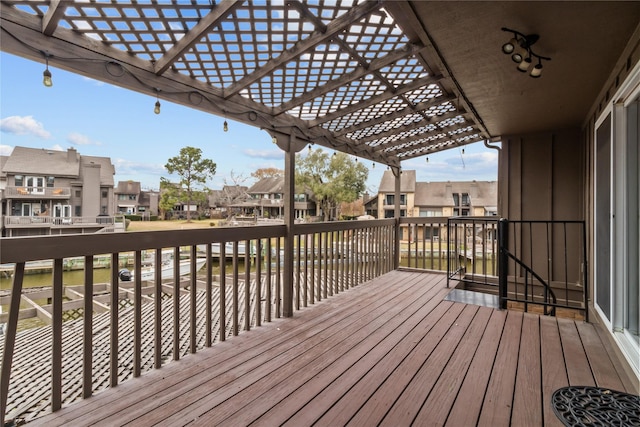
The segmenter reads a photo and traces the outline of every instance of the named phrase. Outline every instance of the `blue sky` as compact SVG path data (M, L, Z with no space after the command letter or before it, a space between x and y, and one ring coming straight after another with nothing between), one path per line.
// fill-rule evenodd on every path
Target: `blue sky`
M67 72L50 66L53 77L53 87L47 89L42 83L43 64L0 52L0 154L8 155L15 146L64 150L70 147L76 148L80 154L110 157L116 169L115 181L139 180L145 189L159 189L160 177L174 178L163 168L168 159L178 154L185 145L201 148L204 157L212 159L217 165L217 174L207 184L210 188L219 189L226 183L233 184L235 180L249 186L254 183L251 173L257 169L269 167L284 169L284 154L271 141L271 137L262 130L227 119L230 131L223 132L223 118L161 100L161 115L153 114L155 96L141 94ZM488 149L479 143L466 146L464 155L456 149L430 155L427 163L424 157L402 162L402 169L416 171L418 181L497 180L497 151ZM370 171L367 186L370 193L376 193L385 166L378 163L374 169L367 159Z

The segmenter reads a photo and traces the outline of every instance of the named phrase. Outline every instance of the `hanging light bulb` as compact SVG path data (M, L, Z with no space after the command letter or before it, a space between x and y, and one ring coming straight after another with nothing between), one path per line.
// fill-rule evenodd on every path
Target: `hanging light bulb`
M161 106L158 95L159 89L155 88L156 94L156 101L154 111L155 114L160 114L161 110Z
M310 143L308 146L308 150L310 154L312 151L312 147Z
M224 132L228 132L228 124L226 120L225 120L223 124L223 130Z
M429 158L427 155L426 159L426 163L429 163Z
M45 59L46 67L43 73L43 85L46 87L52 87L53 85L52 79L52 75L48 68L48 59L49 55L45 53Z
M375 163L372 163L372 169L375 169Z
M274 135L272 138L272 142L273 144L277 144L277 139Z
M463 147L461 151L463 155L464 153L465 155L465 150Z

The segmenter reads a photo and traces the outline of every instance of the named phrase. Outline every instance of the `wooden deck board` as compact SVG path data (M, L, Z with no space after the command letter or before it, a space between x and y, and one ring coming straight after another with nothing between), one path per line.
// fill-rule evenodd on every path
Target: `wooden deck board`
M540 342L541 364L544 368L542 374L542 396L543 402L550 402L554 391L569 384L566 371L566 367L556 318L543 316L540 319ZM546 426L564 426L553 412L551 405L543 405L543 413L544 421Z
M445 275L396 271L373 281L329 298L296 313L293 318L275 320L206 349L97 394L90 398L33 421L32 425L118 425L269 426L412 425L522 425L559 425L550 407L550 395L556 389L567 384L583 385L583 381L623 390L624 382L592 325L577 321L545 317L445 301Z
M524 314L521 336L520 339L520 347L516 377L516 385L514 395L511 422L514 425L543 425L542 410L542 403L540 398L535 396L541 396L541 374L540 351L539 316L527 313Z

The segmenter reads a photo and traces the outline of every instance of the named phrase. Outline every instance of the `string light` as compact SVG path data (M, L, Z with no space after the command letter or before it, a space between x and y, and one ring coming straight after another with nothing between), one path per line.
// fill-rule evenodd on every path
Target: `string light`
M46 87L52 87L53 85L52 79L52 75L48 68L48 59L51 55L44 53L45 57L46 68L45 69L43 73L43 85Z
M223 124L223 130L224 132L228 132L228 124L226 120L225 120Z
M156 88L155 90L156 92L156 96L157 100L156 101L154 111L155 114L160 114L161 110L161 106L158 95L159 89Z

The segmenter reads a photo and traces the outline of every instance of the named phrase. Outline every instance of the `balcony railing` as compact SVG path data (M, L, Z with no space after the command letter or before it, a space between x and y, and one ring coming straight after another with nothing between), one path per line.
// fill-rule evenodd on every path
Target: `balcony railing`
M56 199L56 198L63 199L68 199L71 195L71 189L68 187L41 187L9 186L5 188L4 195L5 198L23 198Z
M107 216L66 217L36 216L4 216L3 218L4 226L9 228L32 227L30 228L39 227L75 226L85 226L94 225L103 226L114 225L116 217Z
M98 390L109 387L197 351L286 314L288 309L301 309L394 269L395 220L295 224L292 250L285 252L285 225L91 235L70 235L4 239L0 263L15 263L10 295L0 296L0 304L10 309L0 320L6 322L0 383L1 411L9 420L25 410L21 390L38 376L44 390L35 403L36 411L57 410L74 398L89 397ZM43 370L26 375L11 366L24 366L21 357L31 357L16 346L16 333L23 318L32 312L47 319L51 342L41 351L51 355ZM26 265L43 260L52 260L52 287L44 297L47 304L34 311L23 291ZM84 266L84 285L71 288L64 285L63 276L65 259L80 259ZM110 259L109 283L94 283L96 260ZM123 281L120 262L123 256L133 260L131 281ZM197 271L199 257L205 257L204 266ZM21 302L29 306L21 310Z

